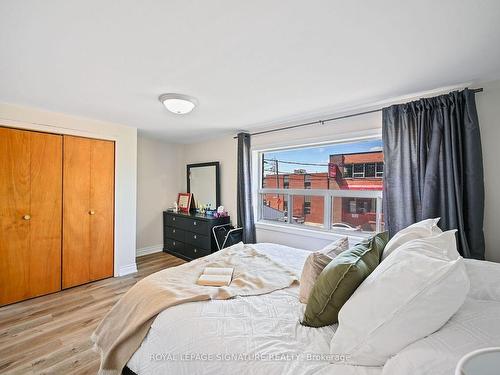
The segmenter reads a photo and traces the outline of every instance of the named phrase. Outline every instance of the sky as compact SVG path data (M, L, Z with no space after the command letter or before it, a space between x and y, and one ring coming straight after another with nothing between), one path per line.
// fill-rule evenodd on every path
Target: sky
M307 173L322 172L328 172L328 167L329 155L376 151L382 150L382 139L372 140L358 141L350 143L342 143L330 145L326 145L297 149L269 152L264 152L264 160L275 159L279 161L286 161L307 163L320 164L326 164L323 166L305 165L282 163L278 163L279 173L288 173L292 172L296 169L306 169ZM265 174L273 173L275 172L268 171L273 163L267 163L265 166Z

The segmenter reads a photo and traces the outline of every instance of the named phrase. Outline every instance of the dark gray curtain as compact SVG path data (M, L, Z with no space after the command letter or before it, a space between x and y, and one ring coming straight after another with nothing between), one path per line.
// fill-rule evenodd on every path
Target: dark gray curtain
M383 141L385 165L384 178L384 220L391 235L411 224L427 218L442 217L439 224L442 230L458 229L457 240L459 251L465 257L484 259L484 236L483 232L484 194L482 151L479 126L474 93L466 89L460 92L456 91L449 94L389 107L383 109Z
M238 204L237 211L237 219L238 227L243 228L243 232L242 239L244 243L255 243L256 241L255 227L252 202L251 175L250 134L246 133L239 133L237 137L238 139L238 160L237 183L237 200Z

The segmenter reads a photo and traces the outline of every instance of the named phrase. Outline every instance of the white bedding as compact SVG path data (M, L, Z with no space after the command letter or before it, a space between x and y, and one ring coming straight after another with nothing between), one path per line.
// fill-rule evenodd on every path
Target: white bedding
M347 375L375 375L381 373L381 368L356 367L337 364L330 364L329 347L336 326L320 328L310 328L300 325L299 320L305 306L298 301L298 285L262 296L240 297L231 300L194 302L172 307L159 314L142 344L128 363L128 367L138 375L161 374L169 375L194 374L253 374L324 374ZM269 244L258 244L256 248L300 275L304 261L309 252L279 245ZM323 360L312 360L307 354L324 355ZM236 360L225 356L236 355ZM187 355L199 356L194 360ZM216 360L206 360L209 355Z
M466 260L467 271L471 280L471 289L468 300L455 316L439 331L409 346L387 362L385 367L371 367L351 366L329 363L336 358L329 357L329 344L337 326L310 328L301 326L299 320L305 306L298 302L298 285L262 296L243 297L222 301L207 301L188 303L170 308L158 315L142 344L127 364L137 375L163 374L167 375L196 374L322 374L345 375L395 375L406 374L438 375L453 374L454 366L459 357L467 352L478 348L500 344L500 264ZM304 261L309 252L275 244L260 244L255 247L300 275ZM322 356L321 360L312 360L310 355ZM496 328L485 331L488 326Z
M461 357L470 352L479 348L500 346L500 302L488 300L476 300L469 297L458 312L437 332L408 346L391 359L387 361L384 367L383 375L398 375L402 374L423 375L451 375Z

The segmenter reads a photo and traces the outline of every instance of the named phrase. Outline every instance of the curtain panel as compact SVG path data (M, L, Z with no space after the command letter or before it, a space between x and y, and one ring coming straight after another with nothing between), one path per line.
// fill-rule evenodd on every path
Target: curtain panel
M246 133L240 133L236 136L238 140L237 159L237 219L238 227L243 228L242 239L244 243L256 243L256 238L255 225L253 212L251 180L251 156L250 152L251 138L250 134Z
M396 105L383 109L383 141L385 165L384 176L384 219L390 235L411 224L427 218L441 217L439 225L444 230L457 229L457 242L459 251L464 257L484 259L484 240L483 227L484 205L484 186L482 152L479 124L474 95L472 91L467 89L436 97L423 99L404 104Z

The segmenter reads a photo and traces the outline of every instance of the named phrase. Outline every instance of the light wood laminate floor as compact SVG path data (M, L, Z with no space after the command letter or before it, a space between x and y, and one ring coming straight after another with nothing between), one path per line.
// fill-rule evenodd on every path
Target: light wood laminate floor
M90 335L104 316L124 293L139 280L150 274L165 268L182 264L185 261L164 253L156 253L137 258L138 272L130 275L102 280L48 295L6 306L0 308L0 374L96 374L99 364L99 357L92 349Z

